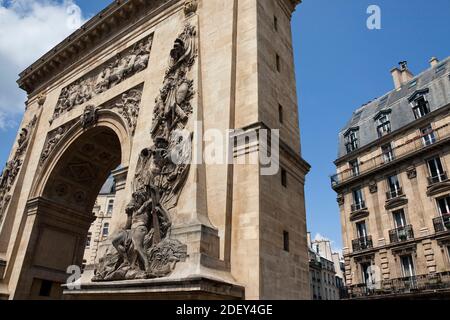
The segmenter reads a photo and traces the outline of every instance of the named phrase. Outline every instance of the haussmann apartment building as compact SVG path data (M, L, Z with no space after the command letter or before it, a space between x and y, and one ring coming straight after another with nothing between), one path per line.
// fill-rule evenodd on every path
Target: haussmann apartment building
M335 162L337 174L332 177L332 186L338 195L343 239L347 287L351 298L440 298L449 297L450 286L450 77L450 57L441 62L435 58L430 59L431 67L416 77L409 70L405 61L391 71L395 86L394 90L356 110L346 127L340 132L338 158Z

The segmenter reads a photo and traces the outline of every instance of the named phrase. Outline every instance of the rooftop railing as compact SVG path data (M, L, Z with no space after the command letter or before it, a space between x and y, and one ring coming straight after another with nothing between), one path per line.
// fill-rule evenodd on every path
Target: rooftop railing
M392 148L392 161L386 161L386 156L382 153L380 147L380 153L376 156L370 159L364 161L360 161L359 168L359 176L388 164L394 160L398 160L439 142L440 141L450 137L450 122L423 135L419 134L415 137L407 141ZM332 187L336 187L345 182L355 177L351 168L350 168L332 176L331 177L331 181ZM432 141L431 139L429 144L424 144L424 138L428 137L431 133L436 138Z

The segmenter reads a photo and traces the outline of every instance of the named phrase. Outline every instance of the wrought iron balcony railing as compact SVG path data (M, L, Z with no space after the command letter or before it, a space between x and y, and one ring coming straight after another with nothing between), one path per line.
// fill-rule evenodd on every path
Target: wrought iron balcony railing
M421 293L432 292L439 290L450 289L450 272L443 272L445 273L440 273L401 278L377 282L371 285L362 284L353 286L348 288L350 298L365 298L373 296L377 296L381 297L387 295L413 294L417 295Z
M352 241L353 252L357 252L373 248L373 245L372 236L368 236L360 238L359 238Z
M360 203L352 204L351 207L352 212L355 212L366 208L365 201L361 201Z
M392 230L389 231L390 242L393 243L397 243L407 241L413 239L414 239L414 234L412 225L408 225L408 226L399 227L399 228Z
M446 124L424 135L419 134L414 138L409 140L402 144L396 145L392 150L392 154L395 154L395 158L389 159L391 161L386 161L385 155L380 151L380 153L370 159L364 161L359 164L359 176L377 169L383 166L388 165L395 160L399 160L431 146L423 144L423 137L433 133L435 140L435 144L450 137L450 123ZM337 187L341 184L351 179L355 178L351 168L350 168L331 176L331 182L333 187Z
M399 188L395 190L392 190L386 193L387 199L388 200L389 200L400 197L404 195L402 188Z
M450 214L443 214L443 215L434 219L433 218L433 222L435 230L436 233L448 231L450 230Z
M437 175L433 177L428 177L428 183L431 187L431 185L446 181L447 179L448 181L448 177L446 172Z

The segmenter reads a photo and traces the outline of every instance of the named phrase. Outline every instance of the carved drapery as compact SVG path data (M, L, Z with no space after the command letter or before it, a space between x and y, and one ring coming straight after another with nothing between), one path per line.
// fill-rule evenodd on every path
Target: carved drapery
M132 199L126 208L127 225L111 237L112 245L96 267L94 281L108 281L155 278L169 276L173 271L177 263L186 259L187 246L170 237L172 222L171 213L177 205L179 196L186 182L190 167L191 149L182 147L192 139L192 132L187 135L178 134L186 127L193 110L190 102L194 95L194 84L188 75L197 58L197 35L195 26L187 24L176 40L170 54L170 60L160 93L156 98L151 133L152 146L141 151L134 178Z
M5 167L2 172L0 178L0 223L2 222L4 214L9 203L11 199L11 190L16 180L22 166L24 159L25 154L28 147L31 136L37 122L37 118L35 115L32 120L24 127L21 129L17 143L17 148L12 159L6 163Z
M88 102L94 97L108 90L123 81L142 71L147 68L153 41L153 34L140 41L130 48L122 52L82 78L62 89L59 99L52 118L50 120L51 123L65 113L80 105Z

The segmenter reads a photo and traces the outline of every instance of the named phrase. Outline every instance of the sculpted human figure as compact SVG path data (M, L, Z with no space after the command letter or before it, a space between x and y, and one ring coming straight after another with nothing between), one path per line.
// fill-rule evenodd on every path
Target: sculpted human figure
M145 271L148 272L150 271L148 259L144 246L144 241L146 236L150 230L150 211L152 203L152 199L147 198L147 192L143 191L139 191L133 195L133 196L137 209L133 212L131 224L131 238L134 249L136 252L138 257L144 265ZM137 258L133 263L135 267L138 267L137 262Z
M45 161L53 150L56 145L57 145L64 135L65 131L63 127L59 127L57 130L56 135L47 142L47 145L41 157L41 162Z
M0 189L5 189L7 188L9 179L12 174L13 168L13 161L10 161L6 163L1 176L0 179Z

